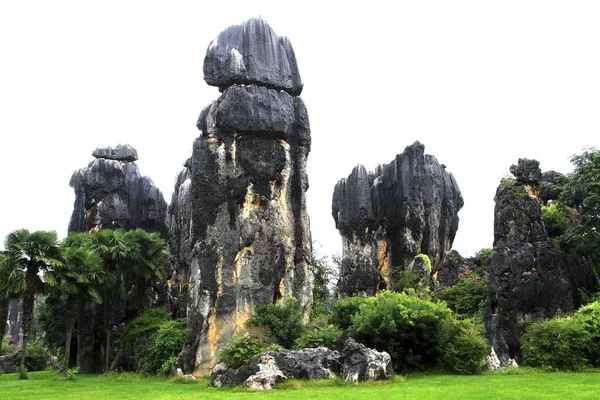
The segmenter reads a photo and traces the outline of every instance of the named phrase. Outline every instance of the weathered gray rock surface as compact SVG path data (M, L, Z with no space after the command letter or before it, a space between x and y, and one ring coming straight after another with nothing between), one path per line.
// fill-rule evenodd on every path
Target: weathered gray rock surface
M240 24L229 27L210 43L204 62L204 79L209 85L218 87L222 90L235 84L257 84L261 86L278 90L284 90L294 96L300 95L303 86L298 69L293 48L289 40L285 37L279 37L265 21L260 18L254 18Z
M303 101L297 96L302 88L292 48L287 39L278 38L264 21L255 19L237 26L228 28L209 46L204 66L205 80L223 91L220 97L201 112L197 125L203 134L194 141L192 157L178 178L169 213L169 224L175 236L172 246L182 274L181 281L188 286L188 331L183 353L185 372L208 373L214 365L218 350L247 320L256 306L269 302L285 301L288 296L297 297L307 317L312 305L311 237L305 195L308 185L306 163L310 147L310 131L308 117Z
M109 147L98 148L91 154L96 158L100 158L128 162L133 162L138 160L137 150L128 144L123 145L119 144L115 148Z
M376 350L368 348L361 343L356 342L353 338L348 338L345 343L340 356L342 378L348 381L356 382L366 380L372 380L389 379L392 374L392 364L390 355L386 352L380 352Z
M416 142L409 146L390 163L377 167L375 171L369 172L361 165L357 166L347 178L339 181L334 189L332 211L337 228L342 236L343 252L339 284L340 292L344 295L361 294L374 295L377 290L390 288L388 269L393 266L408 267L417 254L427 254L431 260L432 272L436 272L442 263L444 255L450 249L458 227L458 212L464 203L455 179L434 156L424 154L424 145Z
M309 348L296 351L285 351L269 352L255 356L250 364L244 365L237 369L228 369L224 364L219 364L212 369L209 385L217 386L235 386L255 381L254 377L261 369L261 364L265 364L264 359L268 359L269 370L279 371L270 375L277 376L280 372L285 376L301 379L330 379L340 375L346 380L355 382L369 380L391 379L392 369L391 358L388 353L370 349L350 338L344 338L341 346L342 352L325 348Z
M114 149L110 147L96 149L93 154L97 158L87 166L74 172L70 181L70 185L75 191L74 209L69 226L69 232L82 232L107 228L122 228L129 229L140 228L150 231L166 234L167 230L166 221L167 205L160 190L155 186L150 178L141 176L137 165L134 161L137 157L137 151L129 145L119 146Z
M588 265L576 256L566 254L548 237L542 218L539 199L537 195L537 185L542 176L536 160L519 160L519 165L514 169L517 173L517 181L504 180L497 189L494 225L494 247L491 259L491 266L488 278L488 292L484 307L484 318L487 339L495 350L503 366L507 365L511 358L521 363L520 338L526 321L536 317L550 318L561 313L572 311L578 306L577 289L594 281Z

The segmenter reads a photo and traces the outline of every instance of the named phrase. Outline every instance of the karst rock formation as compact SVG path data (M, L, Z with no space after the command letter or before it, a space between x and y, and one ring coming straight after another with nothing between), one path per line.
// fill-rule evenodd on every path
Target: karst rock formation
M141 228L148 231L166 234L167 230L166 221L167 205L161 192L153 183L151 179L140 174L136 161L138 157L136 149L128 145L119 145L114 148L110 147L96 149L92 154L95 158L88 166L74 172L70 181L70 185L75 191L75 197L74 209L69 226L69 232L83 232L108 228L114 229L119 228L130 229Z
M202 135L194 141L192 156L177 179L168 218L173 237L172 246L188 296L188 331L183 353L184 370L198 374L208 373L215 363L218 351L236 331L241 330L255 308L263 303L284 301L290 296L297 297L307 317L312 305L313 277L311 263L311 238L305 196L308 185L306 164L311 142L307 111L301 97L302 84L291 44L287 38L278 36L263 19L252 19L224 30L209 46L204 62L204 78L209 85L217 86L223 94L201 112L197 125Z
M369 172L361 165L357 166L347 178L339 181L334 189L332 211L336 226L342 237L343 248L342 263L338 285L341 295L365 294L374 295L378 290L390 288L390 268L394 266L409 267L419 253L429 255L433 276L443 262L444 254L450 249L458 227L458 212L463 205L463 199L455 179L434 156L424 154L424 145L418 142L409 146L390 163L378 166L375 171Z
M521 159L513 169L517 180L503 179L497 190L495 198L494 233L494 245L488 279L488 292L484 307L484 319L487 339L497 354L502 364L506 365L511 358L521 362L520 347L520 338L526 322L538 317L549 318L567 312L572 311L578 307L577 288L584 288L594 282L594 278L588 265L577 256L565 254L547 234L542 218L538 188L538 184L544 180L537 160ZM544 196L551 196L547 190Z
M88 166L74 172L69 185L74 188L75 194L74 210L69 225L69 232L79 232L96 231L102 229L132 229L141 228L150 232L159 232L164 239L168 236L167 218L167 205L161 192L148 177L142 176L136 163L138 157L136 149L127 144L114 147L97 148L92 154L95 158ZM99 308L93 303L83 304L78 329L78 357L82 371L88 373L98 372L102 363L103 335L104 330L101 325ZM114 309L113 320L117 326L119 321L124 321L126 317L126 308L124 303Z

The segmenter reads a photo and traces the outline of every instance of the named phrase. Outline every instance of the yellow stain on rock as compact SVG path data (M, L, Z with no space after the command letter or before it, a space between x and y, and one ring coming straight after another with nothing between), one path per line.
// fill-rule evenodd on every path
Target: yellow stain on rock
M217 262L216 269L217 267L217 296L220 296L222 293L223 280L222 275L223 261L223 257L221 256Z
M284 167L281 172L282 179L280 192L277 200L277 204L280 211L282 215L287 214L287 193L291 172L291 166L290 145L286 142L284 140L280 140L280 143L284 149L285 153L286 162Z
M216 312L216 308L214 306L210 308L210 312L207 323L208 325L208 337L210 357L210 369L214 366L217 355L218 349L218 342L219 330L217 324Z
M380 278L382 278L385 283L386 287L384 289L390 289L390 280L388 272L389 262L388 252L387 245L387 241L382 240L377 242L378 260L378 271Z
M247 188L245 199L243 206L242 213L242 219L249 219L251 210L255 210L259 208L261 202L255 202L254 195L253 185L251 183Z
M245 255L248 251L252 254L253 250L251 246L245 246L244 248L239 251L236 255L234 259L234 267L232 271L232 277L231 279L233 284L237 283L237 280L239 276L240 272L240 264L241 260Z
M524 187L526 191L531 198L537 198L537 190L536 185L524 185Z

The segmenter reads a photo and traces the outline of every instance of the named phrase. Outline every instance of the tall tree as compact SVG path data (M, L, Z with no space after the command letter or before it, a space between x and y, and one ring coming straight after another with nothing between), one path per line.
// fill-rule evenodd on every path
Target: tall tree
M149 286L157 280L166 280L165 266L168 256L167 247L166 243L162 240L159 233L150 233L142 229L137 229L126 232L125 236L132 245L131 259L127 266L127 275L131 278L134 283L134 302L137 306L137 314L139 315L149 306L146 291Z
M0 290L4 290L8 296L23 296L23 322L22 326L23 334L21 353L21 378L26 379L25 367L24 363L33 316L35 294L43 292L44 284L39 274L51 271L62 264L59 258L59 253L57 235L55 231L40 231L30 232L25 229L19 229L8 234L5 240L5 250L0 257Z
M101 296L103 300L103 307L104 327L106 336L105 355L105 373L109 372L110 368L111 334L113 323L114 307L117 302L125 298L126 294L125 285L123 279L123 273L134 256L133 252L137 251L135 244L125 235L125 231L121 229L115 230L104 229L90 234L87 246L98 253L102 259L104 264L104 283L101 288Z
M565 178L560 186L560 200L567 206L576 211L574 220L569 224L562 240L572 250L585 258L595 267L596 271L600 270L600 232L600 150L593 148L587 148L580 154L571 157L571 161L574 165L574 171Z
M0 290L0 356L2 353L2 342L6 332L6 324L8 316L9 308L9 303L10 301L6 294L4 290Z
M66 326L64 372L66 378L68 373L72 335L77 319L81 304L90 298L100 304L102 300L97 290L103 282L104 274L102 259L97 252L84 247L89 234L81 233L73 233L61 245L61 253L62 265L51 272L45 274L46 281L56 287L55 296L66 295L66 307L65 312Z

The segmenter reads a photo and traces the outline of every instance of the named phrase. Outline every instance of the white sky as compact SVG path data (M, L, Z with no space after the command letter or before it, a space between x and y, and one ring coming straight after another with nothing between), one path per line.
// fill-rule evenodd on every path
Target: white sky
M569 157L587 145L600 147L600 1L382 1L354 2L216 1L0 1L0 239L17 228L56 230L65 237L75 195L68 183L73 171L90 163L95 147L128 143L137 148L141 173L152 178L170 203L175 177L191 152L193 140L200 134L195 125L200 110L220 95L203 81L202 64L208 43L224 28L260 15L281 35L288 36L294 47L305 88L302 94L309 112L313 143L307 166L311 186L308 195L313 238L321 244L320 254L340 252L341 242L330 213L333 185L360 163L371 169L390 160L417 139L455 175L465 200L454 248L466 256L493 243L493 197L499 180L519 157L538 158L543 170L570 171Z

